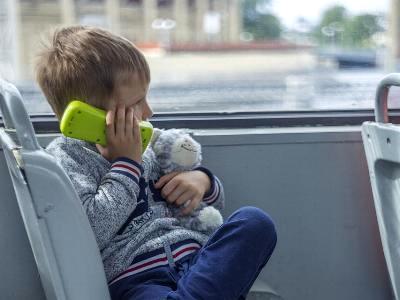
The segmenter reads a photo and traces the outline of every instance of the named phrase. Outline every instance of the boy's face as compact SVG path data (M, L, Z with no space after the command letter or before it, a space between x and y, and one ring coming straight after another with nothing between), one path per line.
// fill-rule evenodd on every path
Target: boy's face
M122 104L127 108L131 107L134 109L134 113L136 117L139 121L146 120L152 116L153 112L147 101L148 84L142 83L137 73L127 75L123 75L120 79L116 80L116 86L114 94L113 99L109 104L108 110L118 105Z

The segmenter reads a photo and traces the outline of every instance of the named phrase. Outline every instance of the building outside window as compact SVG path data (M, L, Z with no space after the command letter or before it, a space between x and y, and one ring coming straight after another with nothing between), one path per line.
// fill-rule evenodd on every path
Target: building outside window
M50 109L34 82L33 73L33 61L43 36L58 26L77 24L100 26L122 35L137 45L147 57L152 73L150 100L156 112L227 112L314 111L372 109L376 83L387 73L398 70L399 47L398 43L399 30L393 20L399 20L399 8L396 0L374 0L361 4L354 0L309 0L299 3L287 0L221 0L217 1L199 0L62 0L58 1L42 0L1 0L0 5L0 76L17 84L24 96L31 114L49 113ZM395 96L391 104L397 108L400 104Z

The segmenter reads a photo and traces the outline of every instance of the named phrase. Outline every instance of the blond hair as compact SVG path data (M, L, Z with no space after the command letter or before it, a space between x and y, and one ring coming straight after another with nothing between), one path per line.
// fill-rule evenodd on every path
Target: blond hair
M117 79L124 74L137 73L142 83L148 84L150 80L150 74L149 67L143 54L128 40L102 29L84 26L72 26L56 30L50 43L39 53L36 63L36 78L44 94L56 115L60 119L68 103L74 99L79 99L100 108L105 108L105 104L109 101L114 91Z

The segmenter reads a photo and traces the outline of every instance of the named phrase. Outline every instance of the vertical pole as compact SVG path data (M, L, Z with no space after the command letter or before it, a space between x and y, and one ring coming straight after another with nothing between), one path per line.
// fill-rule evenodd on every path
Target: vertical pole
M156 0L144 0L142 1L143 13L143 37L145 42L154 42L154 31L152 28L152 23L157 17L157 9L158 9Z
M208 12L209 8L209 0L196 0L195 7L196 11L195 15L196 21L196 42L205 42L207 39L206 35L203 28L204 17L207 12Z
M8 19L8 43L10 50L8 51L11 63L11 67L13 67L13 72L10 72L9 76L11 81L17 81L21 80L22 70L21 61L22 57L21 46L22 41L21 30L21 23L20 0L6 0L6 7L7 11L6 15Z
M229 19L229 4L230 0L221 0L217 1L214 1L213 6L208 10L218 13L220 16L220 29L219 33L213 35L212 41L215 42L219 43L223 42L227 42L228 38L229 28L228 29Z
M175 34L174 37L176 42L181 43L183 43L188 42L189 38L188 27L189 9L187 0L174 0L173 7L173 17L176 22L176 29L174 30Z
M400 67L400 49L399 45L400 41L400 27L399 29L400 23L400 0L391 0L391 3L389 11L389 40L388 51L386 60L385 64L385 68L387 72L391 72L398 71Z
M61 7L60 5L61 12L62 24L65 25L71 25L75 23L76 22L75 15L75 8L74 1L72 0L62 0L60 1Z
M107 21L109 30L116 34L120 34L121 33L120 20L120 0L106 0L105 4L106 6L105 8Z
M228 15L228 41L231 43L235 43L239 41L239 37L242 30L242 23L241 12L240 1L236 0L228 0L229 9L228 10L229 14Z

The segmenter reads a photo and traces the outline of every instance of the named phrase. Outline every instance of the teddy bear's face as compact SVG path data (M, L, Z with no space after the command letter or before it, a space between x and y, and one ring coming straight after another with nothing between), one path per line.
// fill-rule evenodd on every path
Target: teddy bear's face
M178 137L172 145L171 154L171 161L175 163L184 167L189 167L199 160L200 150L199 146L191 139L184 137Z

